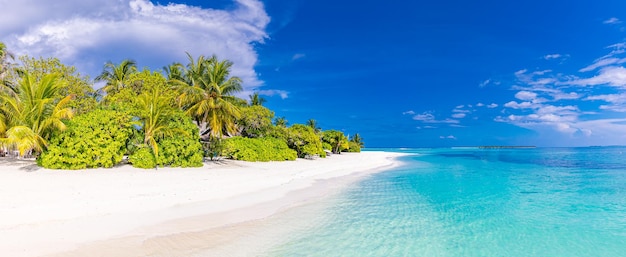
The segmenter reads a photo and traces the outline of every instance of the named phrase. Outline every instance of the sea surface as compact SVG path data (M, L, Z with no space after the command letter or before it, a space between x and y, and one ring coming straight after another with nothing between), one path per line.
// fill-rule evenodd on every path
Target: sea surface
M475 256L626 256L626 147L590 147L580 148L491 149L464 148L460 149L388 149L384 150L413 154L400 159L405 165L393 170L375 174L353 185L342 193L315 206L306 207L282 218L294 224L308 224L296 228L265 252L265 256Z

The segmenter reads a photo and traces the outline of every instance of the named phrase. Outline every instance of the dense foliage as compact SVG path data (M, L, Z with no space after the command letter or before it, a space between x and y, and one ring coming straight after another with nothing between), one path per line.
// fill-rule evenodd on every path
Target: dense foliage
M344 134L343 132L335 130L328 130L322 132L322 141L327 144L331 146L331 151L336 154L348 149L349 149L349 143L348 139Z
M297 151L298 157L303 158L310 156L326 157L326 155L322 148L322 144L319 138L311 127L305 125L299 124L295 124L287 129L287 143L289 147Z
M294 160L298 157L296 151L290 149L284 141L276 138L254 138L235 137L224 140L223 144L223 156L237 160L248 161L277 161Z
M158 166L183 167L201 167L203 162L203 155L202 146L199 140L199 131L197 126L192 122L190 117L185 116L182 112L176 112L171 118L167 125L168 129L180 132L158 139L157 142L161 150L158 157Z
M111 62L106 63L101 74L93 81L77 72L75 67L65 65L55 58L36 58L22 56L17 59L0 41L0 151L19 151L20 157L36 157L38 164L47 168L72 169L111 167L122 162L124 154L133 166L142 168L171 167L202 167L205 155L212 160L220 156L237 160L258 161L277 161L326 156L324 149L337 153L344 151L359 152L363 145L361 137L356 133L350 140L341 132L334 130L322 131L315 119L309 119L305 124L290 125L285 117L276 117L273 111L263 106L266 101L259 92L254 92L245 100L235 95L243 91L243 80L230 74L233 63L227 60L219 60L216 56L206 57L202 55L195 58L188 54L188 64L174 63L164 67L163 71L139 70L135 61L127 59L116 64ZM96 91L93 86L95 82L104 86Z
M241 136L253 138L262 137L266 136L272 128L272 120L275 114L270 110L260 105L251 105L253 106L241 108L241 116L237 123L240 129ZM259 101L258 99L255 101Z
M75 117L68 125L66 130L53 136L48 145L48 149L42 154L38 160L38 164L46 168L55 169L79 169L105 167L111 167L121 162L126 149L127 142L133 132L131 116L116 111L104 110L95 110L88 113Z
M152 151L147 145L143 145L140 149L129 156L129 162L133 164L131 165L136 168L149 169L158 167L157 166L156 159Z

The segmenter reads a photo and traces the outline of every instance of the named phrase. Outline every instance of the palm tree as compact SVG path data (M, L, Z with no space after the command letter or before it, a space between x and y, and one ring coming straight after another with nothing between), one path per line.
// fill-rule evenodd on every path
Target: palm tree
M261 97L260 98L259 92L255 92L251 95L249 95L250 101L250 106L254 106L257 105L262 106L266 101L267 100Z
M321 131L321 129L318 125L316 120L314 119L309 119L308 121L307 119L306 125L312 128L313 128L314 132L317 133Z
M355 143L359 145L359 147L363 148L364 147L364 143L363 143L362 139L358 133L355 134L351 137L350 142L351 142Z
M288 124L288 122L285 117L277 117L274 121L275 126L284 127L286 127Z
M185 67L179 89L180 95L178 99L180 107L184 109L187 114L194 118L200 127L201 135L207 135L213 138L221 138L225 135L231 135L237 132L235 121L240 117L240 111L237 105L237 98L233 95L242 90L241 79L237 77L230 77L230 70L232 66L232 62L226 60L220 61L214 56L208 59L203 56L198 57L197 62L188 54L190 63Z
M61 99L56 98L57 93L60 88L56 74L48 74L37 80L33 74L23 72L19 81L14 90L9 92L2 92L0 95L0 133L2 137L0 143L4 146L11 146L17 148L22 156L28 151L33 150L40 152L47 146L47 141L55 130L64 130L66 126L63 121L72 117L73 113L72 109L66 107L73 97L73 95L69 95Z
M157 140L160 137L167 135L172 135L174 131L169 128L168 123L173 111L173 109L168 99L160 93L158 87L154 87L152 90L145 92L138 97L139 117L142 124L142 128L144 132L144 143L151 147L158 164L159 150Z
M127 78L132 74L137 72L136 62L129 59L125 59L117 66L110 61L105 64L103 71L100 75L95 78L95 81L106 81L106 84L101 90L108 94L113 94L118 92L127 86L124 83Z

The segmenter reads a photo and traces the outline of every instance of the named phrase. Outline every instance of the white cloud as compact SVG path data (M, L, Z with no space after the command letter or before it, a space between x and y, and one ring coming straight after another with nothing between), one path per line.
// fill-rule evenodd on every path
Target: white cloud
M603 101L609 103L608 105L602 105L598 107L603 110L608 110L616 112L626 112L626 93L621 93L619 94L612 94L598 95L590 96L584 99L585 100L590 101L594 101L598 100Z
M479 87L483 88L484 87L488 85L490 82L491 84L491 79L488 79L484 81L480 83L479 82Z
M560 54L549 54L542 57L546 60L558 59L562 57L564 57Z
M415 115L416 113L412 110L408 110L410 111L406 111L401 114L405 115Z
M610 66L601 69L597 75L591 78L579 79L566 82L566 83L571 85L588 86L604 85L608 85L616 87L622 87L626 86L626 68L619 66Z
M615 17L612 17L602 22L605 24L618 24L622 22L617 18Z
M527 101L536 99L537 98L537 94L533 92L525 91L519 91L519 92L515 94L515 98L520 99L518 100L523 100Z
M498 104L492 103L486 106L491 109L499 107L498 106Z
M522 109L535 108L539 107L537 105L530 102L521 102L519 103L515 101L511 101L503 105L506 107L516 109Z
M176 61L187 62L185 50L194 56L217 54L220 59L228 59L234 63L231 75L242 77L244 89L248 91L263 85L254 69L258 56L253 44L262 43L268 36L266 30L270 18L265 11L263 3L257 0L235 0L233 9L223 10L194 7L182 4L154 4L147 0L127 0L107 1L85 0L51 1L43 0L26 0L22 1L2 1L2 15L0 15L0 41L4 41L16 54L26 54L37 57L58 57L65 63L76 65L79 71L93 75L101 71L104 63L109 60L116 63L127 58L135 59L140 67L148 66L154 70Z
M281 99L285 99L288 98L288 92L283 90L276 90L270 89L272 90L258 90L258 92L260 95L271 96L277 95L281 97Z
M451 117L459 119L462 118L463 118L467 115L464 113L455 113L451 115L453 116Z
M477 107L481 107L486 106L482 103L480 102L476 104Z
M292 57L292 61L293 61L304 58L305 56L306 58L306 55L302 53L296 53L298 54L294 54Z
M538 70L540 71L535 71L531 74L536 75L544 75L544 74L552 72L552 70Z
M429 123L445 123L452 124L459 123L459 121L457 120L451 119L437 120L433 114L432 113L424 112L425 113L415 115L413 116L413 120L422 121L420 122Z
M441 136L438 138L443 139L449 139L454 140L458 139L456 137L452 135L447 135L449 136Z
M592 64L586 67L579 70L581 72L586 72L594 70L598 68L603 67L610 65L624 63L626 59L614 58L604 58L598 60Z

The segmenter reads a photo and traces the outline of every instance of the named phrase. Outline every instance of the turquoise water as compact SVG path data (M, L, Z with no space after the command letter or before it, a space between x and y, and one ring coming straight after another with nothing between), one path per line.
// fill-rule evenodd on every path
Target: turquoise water
M267 256L569 256L626 256L626 148L612 147L608 148L545 148L510 150L444 149L394 150L415 154L401 159L406 165L391 171L376 174L356 184L339 196L331 200L332 204L321 213L317 223L290 235L285 242L274 247L267 252Z

